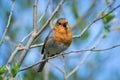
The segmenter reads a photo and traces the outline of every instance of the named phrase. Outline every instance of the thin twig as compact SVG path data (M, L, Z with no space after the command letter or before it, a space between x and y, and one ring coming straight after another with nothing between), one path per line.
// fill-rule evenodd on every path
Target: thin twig
M7 32L10 25L11 19L14 9L15 0L11 0L12 2L12 6L10 14L8 20L6 27L2 36L2 38L0 42L0 44L1 46L5 38L5 36Z
M114 8L106 14L100 17L97 17L84 28L82 32L78 35L73 36L73 38L79 38L87 31L89 27L97 21L104 18L114 11L115 10L119 8L120 6L120 4ZM110 5L106 7L112 6ZM99 15L100 15L100 14L99 13Z
M12 62L14 58L18 51L21 44L18 44L18 45L14 51L13 51L8 60L7 64L9 67Z
M32 48L39 47L43 46L44 43L39 43L41 44L35 44L30 46L30 50ZM21 46L19 49L20 52L22 50L26 48Z
M20 43L22 43L33 33L31 32L21 40Z
M20 62L20 66L21 65L24 59L27 54L28 50L29 50L30 46L35 38L35 34L34 36L35 33L33 32L29 40L22 53L20 57L19 64Z

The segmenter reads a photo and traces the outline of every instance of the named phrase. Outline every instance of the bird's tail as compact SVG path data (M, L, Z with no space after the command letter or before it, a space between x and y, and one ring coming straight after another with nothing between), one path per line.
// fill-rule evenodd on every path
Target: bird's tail
M40 64L38 68L37 72L42 72L43 69L47 61L46 59L45 61ZM43 58L41 59L43 60L47 58L47 54L44 54Z

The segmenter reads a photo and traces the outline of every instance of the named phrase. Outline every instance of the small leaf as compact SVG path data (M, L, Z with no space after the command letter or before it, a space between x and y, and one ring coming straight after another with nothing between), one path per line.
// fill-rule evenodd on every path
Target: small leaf
M8 71L5 65L4 66L0 66L0 75L3 74Z
M11 75L14 77L20 70L20 64L19 63L15 63L13 66L13 69L11 71Z
M87 39L90 35L89 31L86 31L83 36L82 39Z
M110 14L105 17L103 19L104 24L106 24L110 22L115 16L111 14ZM104 13L102 13L102 15L107 15Z

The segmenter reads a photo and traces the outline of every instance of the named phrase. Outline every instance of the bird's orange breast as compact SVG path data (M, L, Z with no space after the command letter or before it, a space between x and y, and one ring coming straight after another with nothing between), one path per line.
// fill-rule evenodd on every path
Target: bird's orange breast
M69 46L71 44L72 40L72 33L69 26L66 27L66 28L59 26L58 26L54 28L55 32L54 37L53 37L55 42L58 43L63 43L67 46Z

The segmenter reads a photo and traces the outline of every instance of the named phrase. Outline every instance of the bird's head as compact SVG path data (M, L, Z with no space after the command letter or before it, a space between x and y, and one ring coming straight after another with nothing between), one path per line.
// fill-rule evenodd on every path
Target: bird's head
M56 26L62 26L66 28L68 25L68 20L64 18L61 18L57 20Z

